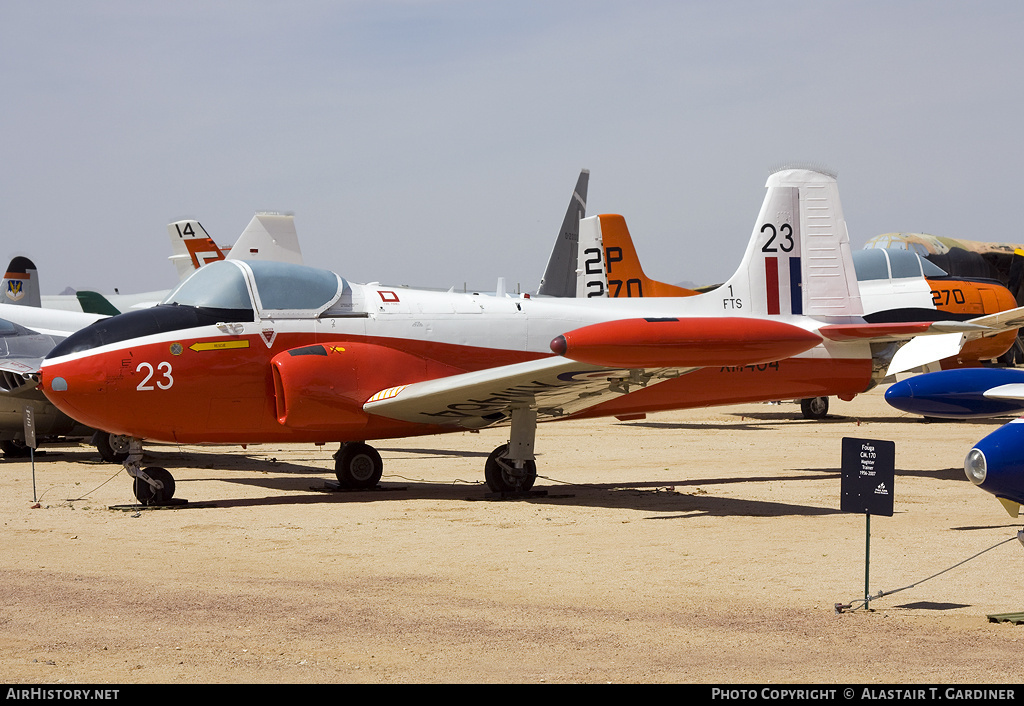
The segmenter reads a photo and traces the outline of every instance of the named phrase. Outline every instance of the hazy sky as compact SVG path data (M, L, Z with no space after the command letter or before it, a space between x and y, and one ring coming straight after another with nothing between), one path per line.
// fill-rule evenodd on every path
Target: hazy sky
M771 169L790 162L821 164L837 171L843 206L855 248L881 232L909 231L979 240L1024 241L1020 228L1024 59L1024 4L1017 2L581 1L178 1L173 2L13 0L0 4L0 197L6 258L24 254L36 262L46 295L71 287L124 293L170 287L176 282L165 224L196 217L219 243L232 243L258 209L293 212L306 263L332 268L352 281L491 289L500 275L510 287L536 288L580 168L592 170L587 212L624 214L649 276L668 281L720 282L734 270L753 226Z

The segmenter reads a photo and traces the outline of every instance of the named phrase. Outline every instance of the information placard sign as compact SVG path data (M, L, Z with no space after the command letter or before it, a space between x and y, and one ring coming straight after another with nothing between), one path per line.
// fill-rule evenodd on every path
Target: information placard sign
M841 510L845 512L874 515L892 516L894 509L893 490L895 470L895 445L892 441L851 438L842 438L842 459Z

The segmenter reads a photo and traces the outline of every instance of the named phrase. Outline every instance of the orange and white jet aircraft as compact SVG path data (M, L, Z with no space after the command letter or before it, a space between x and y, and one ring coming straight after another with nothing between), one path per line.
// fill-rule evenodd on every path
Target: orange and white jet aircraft
M165 502L174 496L174 480L164 468L141 468L141 439L186 443L341 442L335 470L343 487L375 487L382 475L381 457L366 441L509 425L509 442L493 450L484 467L486 481L493 491L528 490L536 479L534 448L537 422L589 416L637 417L651 411L833 394L847 399L874 386L899 343L920 334L951 332L977 335L992 330L982 322L910 322L877 324L865 323L835 177L813 170L783 170L772 175L747 250L735 275L714 292L686 297L597 299L462 294L354 284L327 270L274 261L219 261L195 271L160 306L107 319L76 333L54 348L41 365L41 389L56 406L82 423L135 438L126 466L142 503ZM591 238L616 216L594 216L580 221L580 239Z

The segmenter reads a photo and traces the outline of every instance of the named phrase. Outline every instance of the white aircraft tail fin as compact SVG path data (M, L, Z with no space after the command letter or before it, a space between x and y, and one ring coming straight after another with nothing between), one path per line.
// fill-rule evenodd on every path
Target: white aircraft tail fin
M41 298L36 265L26 257L16 256L11 261L0 285L3 295L0 299L2 303L26 306L41 307Z
M198 221L194 220L181 220L168 225L167 229L171 242L172 254L169 258L176 267L180 279L184 279L196 269L210 262L224 259L225 255L219 246L211 239Z
M767 192L746 252L737 273L716 291L725 293L750 315L859 316L863 313L846 224L842 211L835 176L826 173L804 169L784 169L771 175L766 184Z
M261 213L255 215L227 255L227 259L244 260L272 260L297 264L303 264L301 252L294 223L294 216L289 214Z

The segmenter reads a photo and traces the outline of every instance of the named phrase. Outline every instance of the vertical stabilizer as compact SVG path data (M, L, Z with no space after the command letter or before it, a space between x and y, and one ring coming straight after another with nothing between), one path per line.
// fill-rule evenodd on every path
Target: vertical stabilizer
M576 297L576 275L578 251L579 228L580 220L585 218L587 193L589 178L589 170L583 169L580 174L571 198L560 230L549 259L538 289L538 295L562 297Z
M199 222L195 220L181 220L168 225L167 228L171 243L172 254L169 258L175 266L180 279L184 279L196 269L210 262L224 259L224 253L208 235Z
M696 295L697 291L651 279L644 272L624 218L618 215L601 215L601 233L605 265L607 274L608 296L612 298L653 297L679 297Z
M228 253L227 259L244 260L271 260L296 264L303 264L301 252L294 223L294 216L289 214L265 213L257 213Z
M37 269L33 262L26 257L18 256L11 260L0 287L3 293L0 302L7 304L13 304L26 306L41 307L41 300Z
M608 297L608 277L604 254L604 247L602 229L602 220L607 216L595 216L582 219L579 223L579 236L574 283L574 296L583 298Z
M863 312L852 257L848 234L839 199L835 176L821 172L803 169L785 169L771 175L766 184L768 190L740 268L718 291L724 290L736 301L749 302L745 313L758 315L861 316Z

